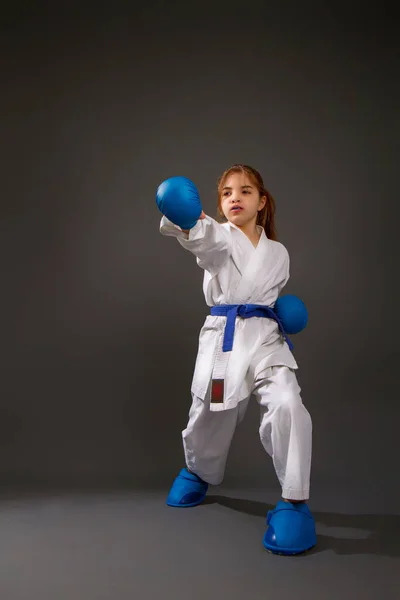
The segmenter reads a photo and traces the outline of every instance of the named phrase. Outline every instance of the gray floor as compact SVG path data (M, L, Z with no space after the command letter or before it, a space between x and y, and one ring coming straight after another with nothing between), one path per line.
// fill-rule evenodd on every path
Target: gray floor
M312 507L317 522L318 546L308 554L296 557L281 557L268 554L261 545L266 512L276 499L272 493L256 491L238 491L211 488L206 502L197 508L173 509L165 506L165 491L5 494L0 499L0 545L1 551L0 600L96 600L219 599L277 599L366 600L379 597L389 600L400 599L400 515L345 514L345 490L341 502L334 501L336 512L322 511L318 507L329 506L332 495L320 492ZM346 502L352 513L354 506Z

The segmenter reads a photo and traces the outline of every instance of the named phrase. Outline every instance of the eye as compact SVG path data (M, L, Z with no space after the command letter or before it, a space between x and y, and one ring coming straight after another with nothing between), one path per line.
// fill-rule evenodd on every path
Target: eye
M227 196L229 193L229 191L225 191L223 194L223 196Z

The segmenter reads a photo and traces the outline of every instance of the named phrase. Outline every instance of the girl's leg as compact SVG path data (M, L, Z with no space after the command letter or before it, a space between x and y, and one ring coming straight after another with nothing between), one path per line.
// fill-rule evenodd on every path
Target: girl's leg
M310 415L303 404L300 394L300 390L294 370L284 366L275 366L267 369L262 380L257 381L254 393L261 407L260 439L265 450L272 458L275 470L282 489L282 498L291 502L303 502L309 498L312 444L312 423Z
M183 444L187 469L211 485L217 485L221 483L224 476L227 458L237 424L242 420L248 404L248 399L241 401L238 406L233 409L221 411L210 411L210 401L209 394L204 401L192 394L192 403L189 414L189 420L186 428L182 433Z

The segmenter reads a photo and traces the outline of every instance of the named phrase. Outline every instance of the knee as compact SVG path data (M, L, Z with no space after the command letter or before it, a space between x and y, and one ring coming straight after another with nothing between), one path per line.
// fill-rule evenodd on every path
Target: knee
M301 397L298 391L291 386L280 389L278 394L275 400L277 408L282 412L293 413L297 410L303 405Z
M311 427L312 424L310 415L303 403L300 394L292 389L290 388L282 391L277 407L277 409L281 416L291 421L296 420L301 420L302 423Z

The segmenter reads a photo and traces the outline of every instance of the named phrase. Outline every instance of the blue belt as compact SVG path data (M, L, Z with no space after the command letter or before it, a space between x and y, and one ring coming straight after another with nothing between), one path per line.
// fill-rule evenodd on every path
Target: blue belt
M237 316L245 319L253 317L258 317L271 318L277 322L280 330L290 349L293 350L293 345L288 337L280 320L273 310L267 306L252 304L247 304L243 305L219 305L211 307L211 316L227 316L224 334L223 345L223 352L227 352L232 350L235 327L235 322Z

